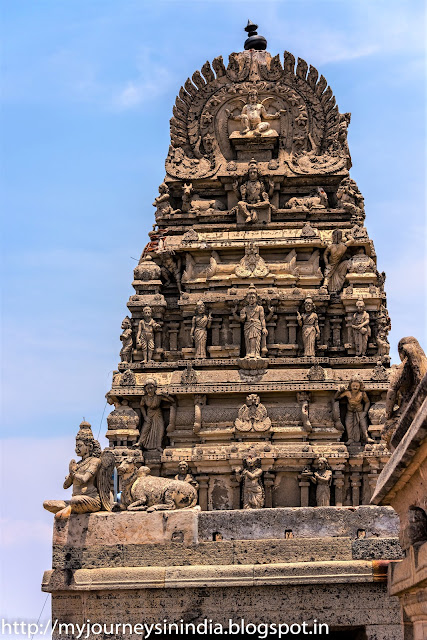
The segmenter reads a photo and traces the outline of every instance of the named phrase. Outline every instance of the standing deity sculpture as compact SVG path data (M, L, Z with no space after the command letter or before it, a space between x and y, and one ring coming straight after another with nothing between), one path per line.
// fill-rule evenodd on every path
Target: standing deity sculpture
M350 238L343 242L343 232L339 229L335 229L332 234L332 243L328 245L324 252L325 272L325 276L323 286L332 294L336 294L340 292L343 287L348 268L348 260L342 260L348 248L353 242L353 238Z
M302 334L304 349L304 356L315 356L315 346L316 338L319 339L320 333L317 314L315 311L315 306L311 297L307 297L304 303L304 313L301 315L298 311L297 316L297 320L300 327L302 327Z
M80 461L71 460L69 467L69 472L64 482L64 490L73 487L71 500L46 500L43 504L45 509L55 514L55 519L66 519L72 514L78 514L98 512L102 510L111 511L112 503L110 492L111 480L115 462L114 454L107 450L102 452L98 441L94 439L91 426L88 422L83 421L80 425L76 438L76 454L81 457Z
M321 507L330 506L330 489L332 481L332 471L325 457L319 457L315 463L315 470L313 471L308 468L302 472L302 476L306 477L316 485L316 506Z
M133 345L132 334L132 327L130 317L126 316L123 321L121 325L122 330L122 334L120 335L120 339L122 343L122 347L120 351L120 355L121 361L127 363L131 362L132 356L132 349Z
M165 249L157 250L157 255L160 261L161 275L164 281L165 286L170 285L173 279L176 283L179 293L181 293L181 261L179 257L175 260L174 255L174 251Z
M178 465L178 473L175 477L175 479L183 482L187 482L193 486L198 491L199 485L190 471L189 466L187 461L180 461Z
M152 312L151 307L147 305L143 310L143 317L139 323L136 341L138 349L142 350L143 363L152 362L155 345L154 340L154 332L161 330L161 324L157 323L152 317Z
M240 132L242 136L249 134L259 137L263 135L272 135L273 131L268 121L278 119L285 110L282 109L273 114L268 114L263 103L259 101L257 89L251 89L248 94L247 103L244 105L240 114L235 116L231 114L230 110L226 109L226 114L229 119L242 122L244 129Z
M256 509L263 508L265 503L265 494L262 477L261 459L254 454L250 454L245 458L243 460L243 469L236 474L238 479L240 479L242 483L242 497L243 509Z
M153 378L149 378L145 381L144 388L144 394L141 399L140 404L143 419L143 423L138 443L145 450L153 450L162 451L162 442L165 431L165 427L162 410L162 404L166 403L167 405L175 406L175 399L168 394L164 393L161 394L157 392L157 383ZM172 421L172 408L171 413L170 424Z
M204 303L201 299L196 304L195 314L192 320L192 325L190 335L194 342L195 346L195 358L206 358L206 349L208 328L210 329L212 322L212 318L211 314L207 315Z
M254 222L258 222L258 210L268 208L271 210L275 209L270 202L270 198L273 194L274 190L274 182L270 180L267 187L261 178L256 161L252 159L249 164L248 175L248 179L239 186L239 182L235 180L233 187L238 199L237 210L243 217L246 223Z
M235 421L235 428L239 431L255 431L259 432L266 431L271 428L271 421L267 414L267 410L264 405L260 402L260 397L256 394L251 394L247 396L246 401L239 409L237 418Z
M335 394L334 401L345 398L347 402L347 407L345 420L345 424L348 439L346 443L348 445L359 443L363 444L374 443L374 440L368 436L368 427L367 418L370 402L368 397L364 389L364 385L361 379L355 377L350 380L347 389L342 385Z
M246 351L245 358L259 358L267 354L266 339L268 332L266 325L263 307L257 302L257 292L254 285L250 285L245 300L246 303L238 316L237 311L237 305L233 311L233 316L236 321L244 323L244 331Z
M365 309L365 302L360 298L356 303L356 312L353 316L351 324L351 327L353 335L353 341L356 353L356 356L365 356L367 350L369 337L371 336L371 329L369 325L370 319L369 314Z

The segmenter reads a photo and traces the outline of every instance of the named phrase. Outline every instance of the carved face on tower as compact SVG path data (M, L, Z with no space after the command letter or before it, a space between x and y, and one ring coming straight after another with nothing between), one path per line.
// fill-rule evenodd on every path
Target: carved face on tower
M129 318L127 317L122 321L121 328L123 330L129 329L131 328L131 324Z
M251 90L248 95L248 103L254 105L258 103L258 94L256 90Z
M341 243L342 239L342 231L339 229L335 229L332 234L332 240L333 244L337 244Z
M314 309L314 304L312 300L310 299L306 299L304 303L304 308L306 313L311 313Z
M247 406L258 406L260 402L260 399L258 395L254 394L249 394L251 395L247 396L246 402Z
M328 463L326 459L327 458L321 457L317 460L317 464L316 464L318 471L323 471L328 468Z
M362 313L363 312L365 308L365 304L363 300L358 300L356 303L356 308L358 313Z
M196 307L196 314L199 315L204 315L205 313L205 307L204 302L200 300L200 301L197 302Z
M181 461L178 466L178 470L180 475L185 475L188 473L189 467L187 462L185 461Z
M149 306L145 306L143 310L143 316L144 320L148 322L152 317L152 311L150 307Z
M146 395L150 396L154 396L156 393L157 388L157 384L155 380L150 378L146 382L144 386L144 391Z
M83 458L84 457L89 454L90 454L91 450L89 443L82 438L77 436L76 440L76 444L75 451L78 456Z
M356 379L355 379L351 381L350 380L349 389L350 391L355 394L361 391L362 385L360 381Z
M258 170L256 162L252 161L249 165L248 174L249 180L252 181L257 181L259 176Z

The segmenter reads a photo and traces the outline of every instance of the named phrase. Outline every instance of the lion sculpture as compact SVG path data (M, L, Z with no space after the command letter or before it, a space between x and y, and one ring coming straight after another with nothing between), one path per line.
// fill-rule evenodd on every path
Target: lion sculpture
M135 459L128 456L118 465L117 472L121 479L122 490L121 497L121 502L114 505L114 510L144 511L151 512L161 510L171 510L195 507L197 503L197 490L187 482L150 475L151 471L149 467L145 466L137 468Z

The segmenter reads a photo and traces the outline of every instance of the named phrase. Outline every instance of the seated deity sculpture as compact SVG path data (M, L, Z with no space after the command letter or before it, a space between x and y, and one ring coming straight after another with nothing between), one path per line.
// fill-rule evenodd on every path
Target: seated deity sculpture
M274 190L274 182L270 180L267 188L261 177L256 161L252 159L249 164L248 173L248 179L239 186L239 181L233 182L233 189L239 199L237 206L237 212L242 215L246 223L258 222L258 210L267 208L274 211L275 209L270 202L270 198L273 194Z
M156 217L159 215L172 215L179 212L179 210L174 210L170 203L170 194L168 186L164 182L159 185L159 196L156 197L153 204L156 208Z
M268 121L279 119L284 110L280 110L273 114L267 113L264 104L258 100L258 92L253 88L248 95L247 103L243 107L240 115L233 116L227 108L226 115L230 119L242 122L244 129L240 132L242 136L249 135L258 136L275 135Z
M110 451L106 450L102 452L98 441L94 439L90 424L84 421L80 425L76 440L76 454L81 457L80 461L71 460L69 467L69 472L64 482L64 490L73 487L71 500L46 500L43 504L45 509L55 514L55 518L60 520L69 518L71 514L80 514L97 512L102 510L111 511L112 505L110 492L111 486L111 480L115 462L114 454Z

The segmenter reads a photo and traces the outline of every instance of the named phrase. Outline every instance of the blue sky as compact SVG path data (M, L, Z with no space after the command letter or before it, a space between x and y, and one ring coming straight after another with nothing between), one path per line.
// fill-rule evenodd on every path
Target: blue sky
M425 153L425 1L381 0L213 1L72 0L2 1L1 188L3 219L2 331L3 373L2 453L8 469L16 463L25 467L21 490L31 486L23 516L20 505L8 505L2 547L8 554L2 570L10 582L3 603L8 614L36 619L44 597L38 591L42 569L49 567L51 515L41 510L42 498L62 495L62 480L73 450L73 440L77 425L84 415L98 431L111 378L118 361L120 325L131 289L132 272L154 220L152 203L163 178L172 106L181 84L208 59L242 50L247 18L258 23L273 55L288 50L317 67L330 83L341 112L352 111L349 139L353 162L352 174L365 197L368 230L376 245L379 269L387 272L386 288L393 327L390 337L393 356L399 337L415 334L426 348ZM11 476L3 470L4 496L11 490ZM18 565L22 571L12 579L8 573Z

